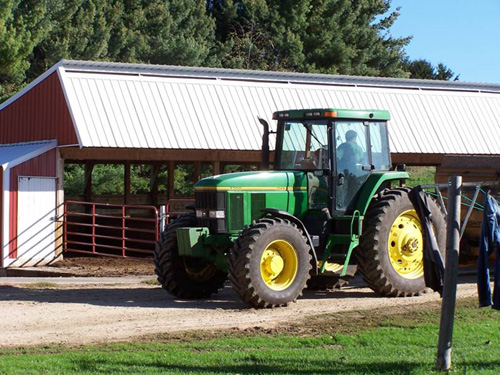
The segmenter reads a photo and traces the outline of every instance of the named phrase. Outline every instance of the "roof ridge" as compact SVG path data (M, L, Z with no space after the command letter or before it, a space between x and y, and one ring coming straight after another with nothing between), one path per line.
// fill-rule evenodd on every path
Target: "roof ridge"
M500 84L417 79L385 77L338 75L333 75L318 73L248 70L220 68L165 65L138 63L126 63L99 61L69 60L61 60L58 64L62 65L66 70L86 72L117 73L158 76L167 76L237 80L264 81L269 81L289 83L327 84L366 87L396 87L429 90L439 90L493 92L500 92Z

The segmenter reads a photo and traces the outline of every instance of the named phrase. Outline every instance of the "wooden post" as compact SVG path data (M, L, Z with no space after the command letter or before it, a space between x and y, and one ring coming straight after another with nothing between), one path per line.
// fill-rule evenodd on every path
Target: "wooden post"
M200 161L196 161L195 163L194 161L194 169L193 177L194 183L195 183L200 180L201 176L201 163Z
M131 180L130 176L131 172L131 166L130 161L127 161L124 165L124 204L126 205L130 203L130 190Z
M159 181L158 176L160 171L161 165L160 163L154 162L151 167L150 184L151 199L152 205L157 206L158 204L158 189Z
M214 176L220 174L221 169L220 162L221 161L213 161L212 164L212 173Z
M436 366L437 370L446 371L448 372L451 368L451 361L452 339L456 301L459 247L460 229L460 217L461 199L462 177L460 176L449 177L448 200L447 235L445 270L441 314L437 360Z
M94 166L94 162L92 161L86 161L85 163L84 174L85 182L84 193L85 201L87 202L91 202L92 198L92 173Z
M175 162L173 161L169 161L168 164L168 200L173 199L173 198L175 194L174 184L174 180Z

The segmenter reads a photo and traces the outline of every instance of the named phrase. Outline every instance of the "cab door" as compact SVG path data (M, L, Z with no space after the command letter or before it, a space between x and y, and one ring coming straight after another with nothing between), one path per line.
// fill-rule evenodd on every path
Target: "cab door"
M334 211L345 211L350 209L358 192L370 174L373 168L370 162L371 158L368 123L361 121L340 121L335 123L334 134L335 155L334 153L336 179L335 196L335 204Z

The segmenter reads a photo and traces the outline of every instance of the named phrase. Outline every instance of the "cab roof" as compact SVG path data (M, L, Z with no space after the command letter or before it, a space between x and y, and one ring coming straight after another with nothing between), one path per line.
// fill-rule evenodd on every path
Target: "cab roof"
M323 118L355 119L364 120L390 120L390 115L389 111L385 110L361 109L346 109L324 108L318 108L316 109L294 109L274 112L273 119L300 119Z

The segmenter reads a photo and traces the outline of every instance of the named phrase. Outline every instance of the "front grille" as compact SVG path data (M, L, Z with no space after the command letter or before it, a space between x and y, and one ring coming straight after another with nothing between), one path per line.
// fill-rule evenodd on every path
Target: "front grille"
M196 209L217 210L222 210L226 211L226 196L225 192L195 192L195 203ZM225 219L212 219L206 218L204 219L198 219L198 225L204 227L208 227L211 234L220 233L226 233L227 231Z

